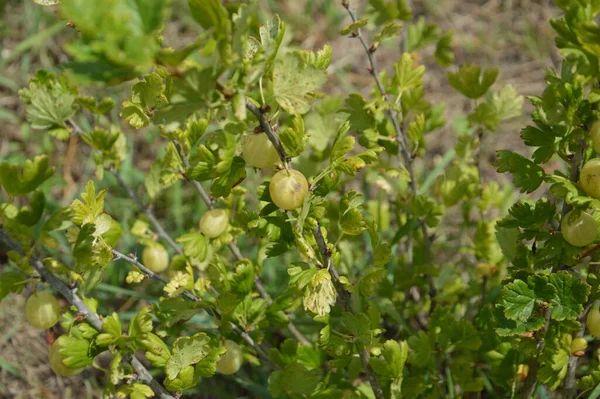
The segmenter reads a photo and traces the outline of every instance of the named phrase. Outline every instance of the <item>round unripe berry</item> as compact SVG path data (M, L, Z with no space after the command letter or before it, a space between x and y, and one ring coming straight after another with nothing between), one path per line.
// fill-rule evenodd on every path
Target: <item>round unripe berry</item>
M242 155L247 164L255 168L267 168L273 166L279 160L279 156L275 148L265 133L258 134L252 134L248 135L243 139L242 146Z
M217 369L220 373L229 375L237 372L240 368L243 362L242 351L238 344L230 340L226 340L225 343L226 352L220 359L217 364Z
M222 209L214 209L208 211L204 213L200 221L199 227L202 234L209 238L214 238L218 237L224 233L227 229L229 225L229 221L227 212Z
M59 304L56 298L51 294L47 292L36 292L27 299L26 306L26 315L27 319L32 326L42 329L47 329L53 326L58 322L61 313Z
M157 244L156 245L150 246L145 247L142 254L142 264L152 271L156 273L160 273L164 271L168 268L169 264L169 256L165 248Z
M282 170L278 172L273 176L269 186L270 195L273 202L276 205L280 208L286 210L292 210L296 209L302 205L308 192L308 183L304 175L298 171L289 169L291 170Z
M590 196L594 198L600 198L600 160L598 157L587 162L582 168L580 174L580 185L583 190Z
M587 329L591 335L597 338L600 337L600 309L596 306L589 310L587 317L586 322Z
M82 372L85 368L71 368L62 363L65 357L59 352L61 345L66 346L63 341L66 339L65 336L59 336L54 342L51 346L49 350L49 362L52 369L56 374L66 377L70 377L78 374Z
M598 154L600 154L600 121L595 121L597 122L594 122L591 128L590 135L592 140L592 144L594 151Z
M586 212L581 212L578 216L572 211L566 214L561 224L561 231L565 240L572 245L579 247L587 246L596 240L597 234L597 224L594 218Z

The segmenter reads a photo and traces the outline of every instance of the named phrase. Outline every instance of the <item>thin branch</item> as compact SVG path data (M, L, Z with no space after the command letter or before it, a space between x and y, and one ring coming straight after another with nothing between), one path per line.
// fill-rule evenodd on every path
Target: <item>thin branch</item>
M534 392L537 382L537 371L539 367L539 362L538 358L542 351L545 340L545 336L549 327L551 319L551 309L547 309L545 314L546 320L544 331L544 335L538 344L538 355L529 362L530 370L525 382L524 387L521 392L521 399L529 399ZM570 180L574 182L578 181L580 168L583 161L587 145L583 140L580 140L578 150L574 155L571 161L570 168ZM575 378L577 360L569 359L569 365L567 379L564 383L563 387L573 386L573 381L570 381L569 378ZM570 206L564 201L561 213L563 217L568 213ZM586 309L581 317L583 319L581 334L583 334L585 327L585 321L583 318L589 309L587 304Z
M520 392L520 399L529 399L533 395L535 390L537 386L537 375L539 367L539 363L538 358L542 352L546 341L545 339L548 331L551 320L552 309L550 308L545 310L544 318L545 316L545 324L542 337L538 340L537 347L537 356L531 359L528 363L529 367L529 371L522 388Z
M407 138L400 125L397 111L391 108L386 111L396 133L396 137L404 163L410 177L410 183L414 196L418 194L417 178L414 169L413 158L409 151ZM379 72L374 55L374 48L368 45L365 40L360 29L352 36L358 38L364 49L370 65L369 71L375 81L381 95L386 102L390 103L387 93L384 86L379 77ZM431 251L432 243L431 238L428 233L426 225L423 223L421 227L425 257L425 262L430 265L433 257ZM407 239L407 268L409 272L412 271L413 263L413 252L414 240L410 234ZM437 295L432 276L426 275L429 286L429 294L432 300L431 310L435 305L434 299ZM345 0L341 3L347 11L353 22L357 21L356 13L351 9L349 0Z
M338 297L341 299L342 305L347 312L355 313L351 305L351 297L349 292L344 289L341 283L339 273L332 260L330 254L326 241L322 233L320 224L317 223L317 225L314 230L313 234L324 262L324 266L327 267L333 279ZM369 351L365 348L360 348L359 356L360 356L365 372L375 395L376 399L384 399L384 395L376 375L369 364Z
M270 305L274 302L266 290L260 278L257 275L254 280L254 284L261 297ZM200 183L192 179L186 179L194 185L200 196L204 201L209 209L212 209L214 204L210 200L208 195ZM310 346L310 343L295 326L291 320L287 327L289 332L303 345ZM227 244L233 255L236 260L239 261L245 259L235 242L232 241ZM183 152L179 143L174 142L176 148L180 156L185 167L189 168L191 165L188 158Z
M54 288L58 292L70 303L75 306L79 314L83 315L86 321L94 328L100 332L102 329L102 322L99 317L86 306L77 293L77 288L72 289L63 281L56 276L45 267L42 261L36 258L31 258L30 263L40 275L44 281ZM160 399L175 399L159 382L154 379L142 363L132 355L128 355L124 359L129 362L136 373L138 379L148 385ZM7 245L11 249L25 256L19 244L10 238L4 229L0 228L0 241Z
M572 354L569 358L568 363L568 371L563 384L563 397L566 399L572 399L576 396L577 392L577 387L575 386L575 382L578 360L579 362L579 357ZM578 320L581 324L581 328L576 335L576 338L580 338L584 336L586 327L586 317L592 306L591 302L586 305L586 306L583 312L579 317Z
M140 271L148 277L161 282L166 285L170 282L162 276L150 270L135 258L124 254L112 248L112 252L114 256L114 260L122 259L137 267ZM272 364L272 363L269 357L259 345L257 345L249 334L241 329L236 325L230 321L230 325L234 331L240 335L244 341L250 345L265 361ZM185 289L181 294L187 299L196 302L200 302L202 299ZM205 310L212 316L220 320L221 318L218 313L210 309ZM210 291L215 297L219 296L218 290L211 286Z
M178 254L183 254L183 250L179 246L164 229L161 224L156 218L152 210L144 205L141 200L136 194L130 186L126 183L118 172L114 168L110 168L109 171L114 175L117 180L119 185L127 192L129 196L137 205L140 210L144 212L154 227L160 238L166 241L171 248Z
M287 154L280 141L277 133L275 132L270 123L267 119L264 112L262 110L249 100L247 98L246 103L246 107L258 120L260 126L262 130L268 137L271 142L275 148L280 158L286 167L289 167L290 162L290 158Z
M165 240L176 253L183 255L183 250L170 236L165 230L149 208L146 208L130 186L125 182L117 171L112 168L109 170L116 178L122 188L127 192L129 196L147 216L158 233L161 238ZM160 275L153 272L147 268L136 259L127 256L113 249L113 255L118 259L123 259L135 265L147 276L162 282L164 285L169 281ZM259 347L249 335L235 324L231 323L232 329L241 336L243 340L247 342L250 346L254 348L256 352L268 362L271 363L269 356ZM201 300L186 290L183 294L187 299L194 301ZM219 294L214 287L210 287L211 293L217 297Z

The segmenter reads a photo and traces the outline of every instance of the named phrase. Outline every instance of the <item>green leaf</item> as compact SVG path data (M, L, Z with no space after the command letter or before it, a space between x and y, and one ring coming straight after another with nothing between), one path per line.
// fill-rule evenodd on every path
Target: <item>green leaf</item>
M269 20L266 25L262 25L259 31L261 44L266 58L265 69L266 73L270 71L278 53L279 48L283 40L286 28L286 25L281 20L279 16L275 15L272 20Z
M423 136L425 124L425 118L424 114L418 114L413 121L410 122L406 131L407 136L409 137L415 147L417 147Z
M155 396L155 394L150 387L144 384L140 383L132 383L134 384L120 386L117 391L117 398L125 398L129 397L131 399L143 399L150 398Z
M205 260L207 253L207 245L206 238L202 234L198 233L187 233L177 238L176 241L182 244L183 249L185 256L194 260L201 262Z
M500 123L500 116L495 108L491 105L487 103L480 103L477 107L474 112L468 115L469 126L475 126L479 125L484 127L491 131L493 131L497 128Z
M53 175L55 168L49 166L49 159L47 155L39 155L30 160L25 160L21 171L20 166L4 162L0 163L0 184L10 196L21 196L29 193L33 191L41 185L45 181Z
M436 41L439 36L440 38L440 28L435 24L427 24L424 17L420 16L416 23L409 24L406 26L407 34L407 44L408 52L413 52L426 47L430 44Z
M190 337L180 337L175 340L172 347L172 354L164 368L168 379L175 379L178 375L178 374L188 366L193 365L199 362L210 353L211 349L209 345L211 339L204 333L198 333Z
M346 108L340 111L348 115L348 121L352 130L361 133L365 130L372 128L375 124L375 118L368 107L368 103L362 95L357 93L351 93L345 101Z
M315 97L316 93L327 80L327 74L324 70L318 69L311 65L304 65L300 57L293 54L287 54L275 62L273 73L273 89L276 101L286 112L294 114L303 114L308 112Z
M96 195L94 182L91 179L87 184L85 193L82 193L81 200L79 199L74 200L71 206L73 212L73 216L72 218L74 224L83 225L90 223L94 223L103 212L104 210L104 200L107 190L102 190Z
M102 328L102 332L98 335L96 339L96 343L101 346L108 346L117 342L121 338L122 332L122 326L117 313L113 311L113 314L103 319Z
M321 378L318 370L308 370L305 366L295 363L285 367L284 369L273 372L269 377L269 389L274 396L277 397L281 395L298 395L302 396L312 394L315 390Z
M387 375L393 379L401 379L402 377L404 366L408 356L408 350L409 346L407 342L403 341L399 342L392 340L388 340L383 345L382 355L385 360Z
M520 321L525 321L532 315L535 308L536 300L534 292L527 285L523 280L515 280L514 282L504 286L502 295L505 308L504 312L507 318Z
M299 156L305 148L305 129L304 120L301 115L296 115L292 122L293 126L284 128L283 130L279 132L279 138L288 156L293 157Z
M554 273L549 276L549 283L556 288L556 294L552 301L552 318L557 321L566 320L576 320L579 315L583 312L583 307L587 300L589 294L592 288L587 284L577 279L570 273L563 272Z
M227 36L231 30L231 23L228 17L228 12L220 0L188 0L189 9L192 17L206 30L214 29L214 34L219 38Z
M453 34L451 31L447 31L438 41L436 47L435 54L435 58L438 63L443 66L446 67L450 66L454 61L455 57L452 51L452 46Z
M40 71L31 80L28 87L19 91L19 94L26 104L26 113L33 129L48 129L52 135L61 140L65 140L69 138L70 134L63 122L73 115L77 107L74 104L75 96L65 80L59 80L55 76L44 71Z
M430 338L424 331L420 331L415 335L413 335L408 338L408 343L410 348L413 352L410 358L410 363L418 367L426 367L432 363L434 359L434 348Z
M74 336L65 335L60 336L60 347L58 351L63 357L63 364L71 368L81 368L86 367L92 364L94 360L90 352L90 342L85 339L77 338Z
M506 85L498 92L493 94L490 102L497 114L500 120L505 120L517 117L521 115L524 100L523 96L519 94L513 85Z
M26 285L27 278L21 273L13 272L7 272L0 274L0 301L5 298L8 294L13 293L18 293L22 292Z
M357 32L360 28L365 26L367 25L369 21L365 18L366 19L361 19L354 22L348 26L347 26L340 30L341 35L348 35L348 34Z
M147 333L142 337L138 339L138 342L145 351L145 357L151 362L154 367L164 367L167 363L171 356L169 348L160 337L152 333Z
M536 190L543 182L545 175L544 169L522 156L511 151L504 150L497 151L498 159L493 163L499 173L509 172L513 174L515 187L520 188L521 192L525 192L530 193Z
M212 194L216 197L227 197L230 193L233 187L241 182L246 176L245 161L240 156L236 156L229 162L229 168L225 171L221 171L219 177L212 183L211 190Z
M423 82L423 76L426 68L422 65L416 66L413 57L408 53L403 53L400 61L394 65L395 71L393 82L399 93L422 86Z
M369 318L366 314L362 313L355 314L347 312L342 313L342 324L347 332L349 334L353 337L353 341L361 346L366 346L370 345L373 337L370 327L370 322Z
M305 64L312 66L320 70L326 70L329 66L331 61L332 55L332 50L329 45L325 45L322 49L316 52L312 51L305 50L298 53L298 54L302 59Z
M398 24L394 22L387 22L383 27L380 32L376 34L373 40L373 45L376 49L382 41L392 38L396 36L400 33L402 27Z
M31 227L37 224L41 218L43 213L46 202L45 197L42 191L36 190L33 195L29 203L29 206L25 206L20 209L18 213L14 218L17 222L27 226Z
M150 308L151 307L147 306L140 309L130 322L128 329L128 335L133 338L142 338L153 330L152 317L150 313Z
M343 194L340 204L340 219L339 221L340 227L345 234L352 235L357 235L367 229L367 226L361 209L364 201L363 195L353 190L351 190Z
M458 72L454 73L449 72L447 76L450 85L462 94L469 98L474 99L482 97L494 83L498 75L498 70L495 68L487 69L482 72L480 65L467 64L460 67Z

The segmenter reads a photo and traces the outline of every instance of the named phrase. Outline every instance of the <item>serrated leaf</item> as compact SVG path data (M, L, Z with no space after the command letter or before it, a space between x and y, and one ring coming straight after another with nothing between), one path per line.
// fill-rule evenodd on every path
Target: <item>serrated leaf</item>
M273 89L276 101L286 112L294 114L304 114L308 112L315 97L316 93L327 80L327 73L323 70L318 69L311 65L303 65L301 58L293 54L288 54L275 62L273 73Z
M408 53L403 53L400 61L394 65L395 71L393 82L399 93L419 87L423 84L423 76L426 68L423 65L417 66L412 56Z
M586 302L591 289L589 285L575 278L572 274L564 272L554 273L549 276L549 283L556 288L556 292L555 296L552 300L552 318L559 321L564 320L576 320L579 315L583 312L583 307Z
M360 345L367 346L371 343L373 336L370 327L370 321L368 316L363 313L355 314L347 312L342 313L342 324L349 335L350 334L354 339L354 341Z
M273 372L269 377L269 389L274 396L279 396L284 394L293 396L298 395L302 396L312 394L315 390L320 380L320 374L318 370L308 370L305 366L295 363L285 367L284 369Z
M94 182L90 180L87 184L85 192L81 196L81 200L79 199L74 200L70 207L73 211L73 215L72 219L74 224L82 225L94 223L104 210L104 198L106 194L107 190L102 190L96 195Z
M504 307L504 314L509 319L525 322L534 312L536 304L536 294L524 281L516 279L515 281L504 286L502 292L502 299Z
M104 318L102 324L102 332L98 335L96 339L96 343L101 346L106 346L110 345L114 343L121 338L122 332L122 326L117 313L113 311L113 314L109 316Z
M497 151L498 159L493 163L499 173L509 172L513 175L515 187L520 188L521 192L525 192L530 193L536 190L543 182L545 175L543 168L524 157L511 151L504 150Z
M175 379L178 375L178 374L188 366L193 365L201 361L210 351L210 338L204 333L198 333L190 337L180 337L175 340L172 347L172 354L164 368L168 379Z

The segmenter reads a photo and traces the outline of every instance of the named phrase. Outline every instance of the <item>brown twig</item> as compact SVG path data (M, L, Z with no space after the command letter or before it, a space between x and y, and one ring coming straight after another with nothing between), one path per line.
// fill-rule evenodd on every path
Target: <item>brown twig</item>
M337 294L341 301L342 305L347 312L355 313L351 305L351 297L349 292L344 289L341 283L339 273L332 260L330 254L326 241L321 231L321 227L318 223L313 233L315 239L324 263L324 267L327 267L334 282ZM359 348L359 354L367 377L375 395L376 399L384 399L384 394L375 373L369 364L369 351L365 348Z
M262 110L249 100L247 98L246 103L246 107L258 120L260 126L262 130L267 136L275 148L280 158L286 167L289 167L290 162L290 158L287 154L280 141L277 133L273 129Z
M148 277L161 282L166 285L170 282L161 275L154 272L146 267L134 257L128 256L112 248L112 252L114 256L114 260L122 259L137 267L140 271ZM246 332L242 330L235 324L230 322L230 325L234 331L240 335L244 341L250 345L259 355L264 360L272 364L271 360L264 350L258 345L254 341ZM181 295L182 295L187 299L196 302L200 302L201 299L188 290L184 290ZM220 315L208 308L207 312L216 318L221 319ZM210 287L210 292L216 297L220 296L214 287Z
M405 166L409 174L411 189L414 195L418 194L418 188L416 174L414 170L414 161L408 147L408 141L405 133L402 129L398 120L398 112L391 107L386 113L391 122L396 133L396 137ZM358 29L353 37L357 38L363 46L370 66L369 71L375 81L380 94L386 102L390 102L384 86L379 77L379 72L374 54L364 38L360 29ZM423 223L421 227L425 257L425 263L430 264L433 258L431 250L432 244L431 238L428 233L426 225ZM406 252L407 258L407 268L410 273L413 267L414 239L410 234L407 240L407 248ZM429 293L432 300L431 310L434 308L434 298L438 295L431 275L426 276L429 287ZM356 13L351 8L349 0L346 0L341 3L347 11L353 22L357 21Z
M573 399L577 393L577 389L575 385L575 381L577 368L577 364L579 360L579 356L576 356L572 354L569 358L568 363L568 370L563 385L563 399ZM578 320L581 324L581 329L576 333L576 338L581 338L585 334L586 324L586 317L592 306L592 303L588 303L584 309L583 313L579 316Z
M262 298L270 305L274 302L266 290L259 276L254 277L254 285ZM199 182L192 179L188 179L194 186L209 209L212 209L214 205L212 201L209 200L209 196ZM310 346L310 343L296 327L292 321L290 321L287 327L288 331L303 345ZM244 258L238 246L232 241L227 244L233 255L236 260L240 261ZM189 168L191 165L188 158L183 152L179 143L174 142L176 148L180 156L185 167Z
M71 288L64 282L47 269L39 259L32 257L30 263L40 275L43 280L51 286L58 292L71 304L76 307L79 314L83 315L86 321L96 330L102 331L102 322L96 313L92 312L84 303L78 295L76 288ZM161 384L154 379L144 365L131 354L125 357L135 371L138 379L148 385L160 399L176 399ZM0 228L0 240L11 249L23 255L25 254L19 244L10 238L4 229Z

